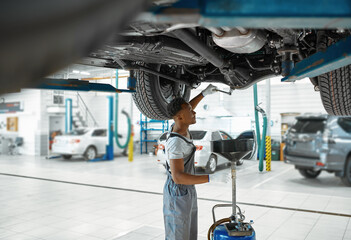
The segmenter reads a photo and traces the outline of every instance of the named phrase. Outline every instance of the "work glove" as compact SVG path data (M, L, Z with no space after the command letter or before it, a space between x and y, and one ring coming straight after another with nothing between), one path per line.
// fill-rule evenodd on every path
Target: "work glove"
M212 174L208 175L209 177L209 182L226 183L230 182L232 180L231 176L231 172L229 171L230 172L224 171L226 172L219 172Z
M202 91L202 94L204 97L210 94L213 94L217 89L217 87L211 84L207 86L207 88Z

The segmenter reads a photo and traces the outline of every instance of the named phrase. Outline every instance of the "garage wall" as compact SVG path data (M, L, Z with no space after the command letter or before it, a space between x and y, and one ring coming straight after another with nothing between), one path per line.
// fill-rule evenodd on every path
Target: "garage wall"
M11 132L7 131L5 127L0 128L0 135L6 138L24 137L24 145L20 149L20 154L31 155L35 155L36 151L35 151L37 143L36 140L36 136L40 134L42 129L40 123L41 98L41 94L40 90L22 90L21 92L2 95L1 98L4 98L5 102L12 102L21 101L23 105L23 112L11 113L6 113L0 114L0 123L6 123L6 119L9 117L18 117L18 132Z

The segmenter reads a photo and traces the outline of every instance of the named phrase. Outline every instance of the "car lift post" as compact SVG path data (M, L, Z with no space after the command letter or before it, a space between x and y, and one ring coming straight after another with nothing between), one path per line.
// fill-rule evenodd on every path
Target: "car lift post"
M65 132L66 134L72 131L72 99L68 98L65 101Z
M104 154L102 158L98 158L90 160L90 162L105 161L109 161L114 160L114 144L113 139L114 135L113 126L114 121L113 118L113 96L108 96L108 127L107 131L108 137L108 145L106 145L106 151L105 156Z

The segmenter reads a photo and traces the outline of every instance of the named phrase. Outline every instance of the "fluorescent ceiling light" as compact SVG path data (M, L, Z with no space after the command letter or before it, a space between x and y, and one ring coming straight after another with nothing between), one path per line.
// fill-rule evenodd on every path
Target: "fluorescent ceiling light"
M81 71L80 74L85 75L90 75L90 73L88 72Z
M72 73L79 73L81 72L77 70L73 70Z

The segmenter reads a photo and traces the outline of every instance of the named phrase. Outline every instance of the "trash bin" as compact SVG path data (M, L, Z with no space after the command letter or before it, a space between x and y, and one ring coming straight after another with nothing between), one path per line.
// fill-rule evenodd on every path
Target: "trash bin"
M271 153L272 156L271 160L275 161L279 161L280 159L280 143L275 141L272 141L271 150L272 148Z

